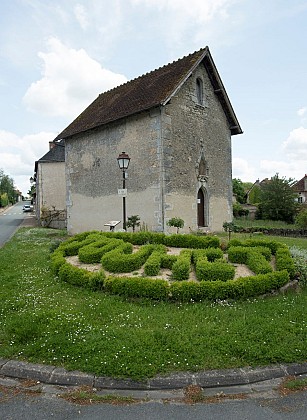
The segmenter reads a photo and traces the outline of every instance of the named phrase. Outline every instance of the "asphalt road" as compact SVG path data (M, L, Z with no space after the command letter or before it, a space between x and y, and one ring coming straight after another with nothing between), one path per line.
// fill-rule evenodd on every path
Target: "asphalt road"
M239 420L301 420L307 418L307 392L299 392L286 396L261 396L244 399L225 400L221 402L211 403L186 404L178 401L164 401L166 400L140 402L132 405L118 405L89 403L89 405L79 405L66 401L54 394L44 393L34 395L21 393L16 395L16 389L10 393L0 388L0 420L47 420L51 419L64 420L88 419L95 420L105 419L110 420L184 420L203 419L212 420L216 419Z
M23 213L22 208L24 204L31 204L27 201L23 201L25 202L20 202L11 207L10 207L3 211L2 209L0 212L0 247L4 246L4 243L8 241L23 221L28 215L27 213Z

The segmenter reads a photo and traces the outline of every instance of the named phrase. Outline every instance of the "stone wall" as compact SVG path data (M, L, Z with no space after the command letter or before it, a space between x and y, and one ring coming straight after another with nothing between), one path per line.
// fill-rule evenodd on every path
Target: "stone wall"
M209 199L208 224L205 230L212 231L222 230L223 222L232 220L231 136L224 112L214 92L204 67L201 65L171 99L167 105L109 124L103 128L80 134L66 140L67 217L67 227L70 234L93 229L108 230L103 224L111 220L122 220L122 199L117 192L122 186L122 175L116 160L119 154L124 151L131 157L126 184L128 195L126 199L127 215L139 215L141 221L151 231L168 231L167 221L172 217L179 217L184 220L185 226L182 232L197 230L197 195L199 188L205 189ZM196 87L196 77L203 79L204 101L203 105L197 104ZM198 175L198 166L203 155L208 164L208 177L200 179Z

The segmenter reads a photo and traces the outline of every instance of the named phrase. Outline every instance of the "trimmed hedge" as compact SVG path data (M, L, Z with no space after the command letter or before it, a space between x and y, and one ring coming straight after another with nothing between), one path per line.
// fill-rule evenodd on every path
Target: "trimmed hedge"
M191 282L175 282L170 285L170 300L187 302L192 301L215 300L235 299L248 298L265 294L278 289L284 285L289 281L289 274L286 270L253 276L240 278L226 282L221 281L209 282L211 281Z
M156 248L149 257L146 262L144 266L144 271L145 275L150 276L157 276L159 273L161 266L162 261L162 257L166 254L167 248L163 245L158 245Z
M113 250L104 255L101 259L101 263L104 269L113 273L125 273L140 269L141 267L146 261L149 256L155 249L155 245L150 244L141 246L139 250L133 254L129 251L132 251L132 243L124 243L124 244Z
M114 277L110 277L105 280L104 285L104 290L109 293L119 295L128 298L148 298L158 300L168 300L169 289L168 282L160 279L140 278Z
M223 257L223 252L220 248L216 248L210 247L206 249L197 249L193 250L192 256L192 260L195 265L197 261L200 258L206 257L209 262L212 262L218 259L222 259Z
M246 264L254 273L259 274L263 274L268 273L273 271L273 269L271 265L261 253L256 250L253 249L252 248L248 254Z
M244 240L246 241L241 241L237 239L231 239L228 244L228 248L235 246L254 247L266 247L270 249L272 254L275 255L277 249L281 248L285 248L286 246L282 244L272 240L252 239Z
M291 278L293 278L294 277L296 272L295 265L293 258L291 257L290 250L287 248L281 248L277 250L276 255L276 270L280 271L283 270L287 270L289 273Z
M92 289L93 290L102 290L105 277L104 270L94 273L87 270L76 267L68 263L64 263L60 268L58 272L59 277L61 280L76 286L80 286Z
M191 301L214 300L245 298L264 294L281 287L289 281L289 275L294 276L294 264L287 247L269 241L257 240L242 241L232 240L228 251L229 261L247 264L254 272L265 273L233 280L234 272L234 267L222 260L223 254L220 249L208 244L217 244L218 238L202 237L193 237L193 235L169 235L166 241L166 235L142 232L135 238L135 234L119 233L83 232L63 243L51 254L51 266L53 271L62 280L74 285L86 287L96 290L101 290L126 297L136 297L160 300ZM146 275L157 275L161 268L168 268L173 270L173 277L175 281L170 284L166 281L141 277L110 277L106 279L104 271L92 272L76 267L66 262L65 256L78 254L86 262L96 262L100 258L104 268L112 272L131 272L140 268L146 261L145 268ZM176 241L182 245L185 241L186 248L190 248L200 239L203 246L199 249L183 249L179 256L166 254L165 242L169 241L168 246L174 246ZM142 245L137 252L132 253L133 248L132 243L126 240L132 236L136 242L153 241L164 244L156 245L152 244ZM200 282L187 281L191 268L191 264L195 264L197 276ZM276 265L277 271L272 272L272 268L268 261L271 257L271 252L276 254Z
M81 262L90 264L93 263L99 263L103 255L112 250L117 248L122 245L125 244L124 241L116 239L103 238L91 244L84 246L78 250L78 256Z
M271 253L270 248L267 248L258 246L253 248L246 246L231 246L228 250L228 258L230 262L235 263L241 264L245 264L256 274L262 274L267 273L273 271L272 267L268 260L272 259L271 258Z
M190 274L191 268L192 251L190 250L182 250L180 254L177 258L172 267L172 278L175 280L179 281L186 280L188 279Z
M217 281L219 280L225 282L234 278L235 272L235 268L233 265L229 264L224 260L209 262L204 259L200 259L196 265L196 277L198 281Z

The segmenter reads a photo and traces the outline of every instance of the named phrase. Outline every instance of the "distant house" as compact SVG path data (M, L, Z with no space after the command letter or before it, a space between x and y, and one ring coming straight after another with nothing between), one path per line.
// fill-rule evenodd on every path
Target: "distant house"
M173 232L166 224L171 217L181 217L185 223L182 233L192 230L215 231L222 230L223 222L232 220L232 177L231 136L243 133L208 48L207 47L99 95L73 122L56 137L55 141L65 141L65 156L67 197L67 227L69 234L94 229L109 229L103 225L110 220L122 220L122 197L117 193L122 187L122 176L116 161L119 154L124 151L130 155L129 177L126 181L127 195L127 216L139 215L142 225L152 231Z
M298 200L297 198L298 203L307 205L307 174L305 174L305 176L300 180L293 185L293 189L298 193Z
M41 158L35 162L36 197L35 208L37 218L40 224L44 226L48 226L56 228L66 228L66 193L65 170L65 148L63 142L53 143L55 142L50 142L50 150Z

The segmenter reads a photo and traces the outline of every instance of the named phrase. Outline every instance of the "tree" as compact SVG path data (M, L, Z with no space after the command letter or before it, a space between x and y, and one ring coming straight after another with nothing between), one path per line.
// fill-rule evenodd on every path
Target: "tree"
M9 204L10 203L15 203L17 200L17 195L16 191L14 187L14 180L4 173L2 169L0 169L0 191L1 201L0 206L5 206Z
M295 219L295 222L298 227L302 229L307 229L307 210L303 210L299 212Z
M132 227L133 231L134 232L135 232L135 228L136 226L140 226L140 219L139 215L135 215L128 217L128 219L126 225L128 227Z
M183 228L184 226L184 220L180 218L176 217L172 218L166 224L171 227L176 227L177 229L177 235L179 232L179 228Z
M280 179L278 173L261 186L260 201L259 209L263 219L278 220L284 221L289 223L293 223L298 207L298 205L295 200L297 193L291 188L295 182L292 178L287 179L284 177Z
M238 203L245 203L245 191L243 183L240 179L236 178L232 179L233 193L234 194Z

